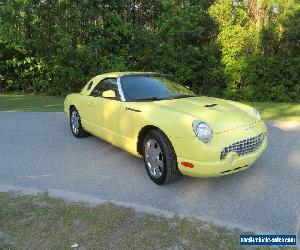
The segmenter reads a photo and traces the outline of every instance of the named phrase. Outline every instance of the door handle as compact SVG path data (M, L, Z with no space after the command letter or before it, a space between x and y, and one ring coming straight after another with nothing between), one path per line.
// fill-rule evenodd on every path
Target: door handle
M91 103L88 103L88 106L92 106Z

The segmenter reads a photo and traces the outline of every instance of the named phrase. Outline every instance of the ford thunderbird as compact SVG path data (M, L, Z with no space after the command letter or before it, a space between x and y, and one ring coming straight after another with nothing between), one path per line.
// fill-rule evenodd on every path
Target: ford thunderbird
M79 138L92 134L139 157L143 157L146 170L151 180L157 184L169 183L177 179L181 174L196 177L213 177L227 175L246 169L254 163L267 147L267 129L257 110L247 105L227 100L197 95L186 87L177 83L165 75L148 72L116 72L95 76L85 85L80 93L74 93L67 96L64 103L64 110L70 122L70 129L74 136Z

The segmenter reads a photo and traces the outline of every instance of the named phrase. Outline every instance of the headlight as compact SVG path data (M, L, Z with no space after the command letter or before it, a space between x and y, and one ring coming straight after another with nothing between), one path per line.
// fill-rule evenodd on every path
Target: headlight
M207 143L211 141L213 135L212 130L208 124L203 121L199 120L197 120L193 122L193 129L196 135L202 142Z
M254 107L253 110L257 119L260 120L261 118L260 112L256 109Z

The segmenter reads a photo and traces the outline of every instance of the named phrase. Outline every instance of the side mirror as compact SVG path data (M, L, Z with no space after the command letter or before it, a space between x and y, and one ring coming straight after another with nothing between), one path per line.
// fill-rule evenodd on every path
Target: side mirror
M102 97L107 98L116 98L116 94L115 91L111 90L107 90L102 93Z

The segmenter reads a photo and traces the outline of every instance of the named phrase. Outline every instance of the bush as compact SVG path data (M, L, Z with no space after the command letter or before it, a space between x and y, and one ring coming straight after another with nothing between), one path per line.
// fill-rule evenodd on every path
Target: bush
M181 1L165 0L143 1L108 1L104 0L94 1L32 1L7 0L1 2L0 17L0 91L22 91L55 95L61 95L80 90L92 76L111 71L154 71L169 74L185 85L190 85L197 94L224 97L237 100L258 101L300 101L300 68L299 43L300 5L296 0L282 1L275 5L273 0L245 1L219 0L215 1Z

